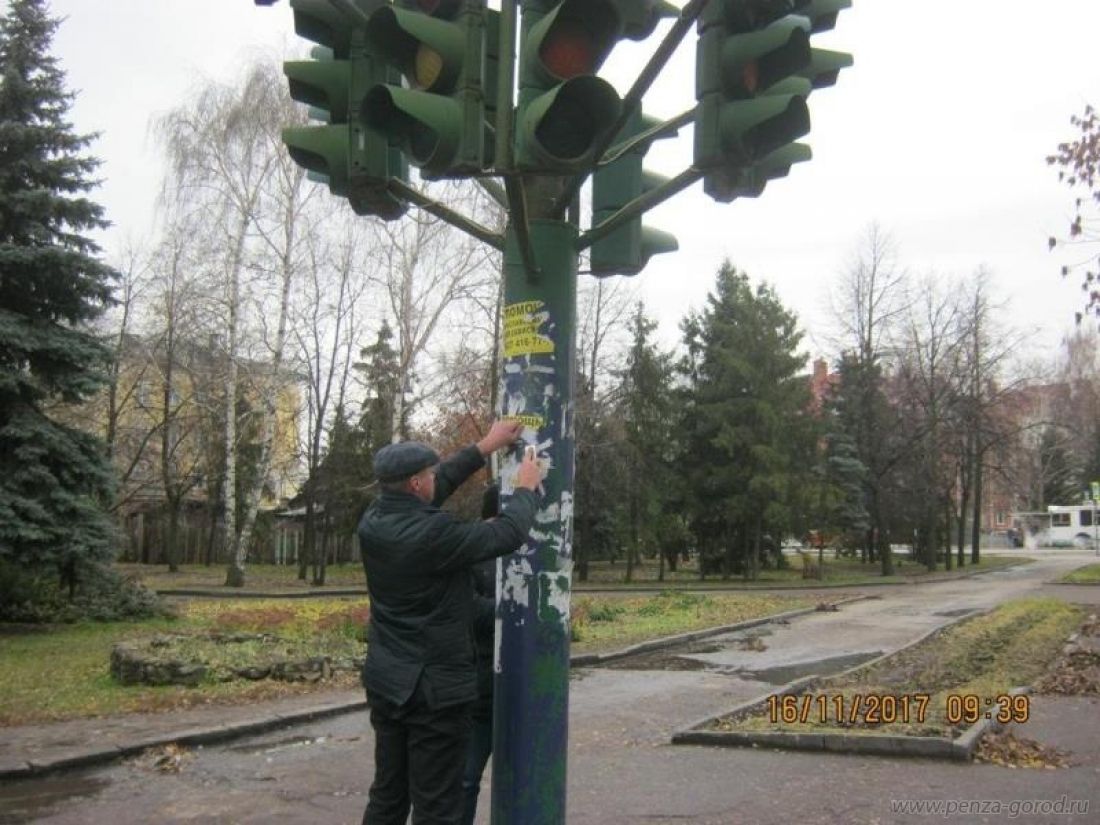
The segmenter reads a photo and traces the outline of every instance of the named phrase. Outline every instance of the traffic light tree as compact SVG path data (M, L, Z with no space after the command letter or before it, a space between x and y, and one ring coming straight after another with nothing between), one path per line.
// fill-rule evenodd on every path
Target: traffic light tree
M595 276L636 275L652 256L676 249L674 237L640 225L643 213L703 179L707 194L720 202L761 195L767 183L809 157L809 147L793 142L809 131L808 94L833 82L850 57L810 47L811 35L829 29L850 0L690 0L682 9L660 0L501 0L497 11L481 0L291 0L297 32L329 51L315 52L315 68L300 60L285 65L294 98L318 107L323 124L284 134L291 154L362 214L397 220L407 204L423 209L504 252L503 356L500 415L525 424L523 443L535 446L548 469L542 488L544 507L524 549L501 562L494 738L493 823L564 822L565 810L570 582L573 534L575 322L578 255L589 248ZM675 50L698 27L695 101L682 113L662 122L643 115L642 99ZM422 179L473 178L509 212L507 230L500 234L434 201L409 183L405 163ZM625 96L597 73L620 40L647 40L666 18L672 23ZM648 174L641 165L650 145L690 124L696 129L692 165L669 180ZM579 227L579 192L593 176L593 225ZM521 448L500 466L502 495L510 495Z

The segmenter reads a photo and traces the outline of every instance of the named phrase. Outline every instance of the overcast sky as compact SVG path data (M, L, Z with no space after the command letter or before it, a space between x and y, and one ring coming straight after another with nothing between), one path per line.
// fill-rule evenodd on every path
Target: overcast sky
M851 52L856 61L835 87L811 96L813 161L795 167L788 179L771 183L761 198L724 205L709 201L698 185L649 214L645 222L676 234L681 252L655 258L637 281L666 341L676 340L676 323L690 308L701 308L722 258L773 284L808 332L806 349L814 355L827 352L830 288L874 220L894 238L900 262L915 272L965 277L984 264L993 274L996 291L1009 301L1005 323L1030 330L1034 353L1053 353L1082 303L1079 283L1058 277L1064 253L1047 251L1047 236L1065 231L1073 199L1043 158L1073 134L1068 118L1090 102L1100 103L1100 66L1094 42L1100 28L1100 1L1048 0L1044 3L1006 3L1001 0L856 0L832 33L813 37L814 45ZM149 233L161 167L155 142L148 133L150 118L175 106L205 79L230 80L257 54L281 55L308 46L294 36L288 1L264 9L247 0L52 0L53 12L66 18L53 48L78 95L71 117L78 131L103 133L93 150L102 160L103 188L96 194L115 226L103 239L108 250ZM670 117L693 103L694 37L691 33L646 100L646 112ZM605 70L623 93L665 27L645 44L619 46ZM690 163L691 129L653 149L646 166L671 176Z

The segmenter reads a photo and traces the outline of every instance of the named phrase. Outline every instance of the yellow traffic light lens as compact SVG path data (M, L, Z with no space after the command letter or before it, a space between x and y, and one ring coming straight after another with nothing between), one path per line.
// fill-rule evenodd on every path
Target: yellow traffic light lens
M414 70L414 82L419 89L431 90L439 80L443 70L443 58L439 53L423 44L420 44L416 52Z

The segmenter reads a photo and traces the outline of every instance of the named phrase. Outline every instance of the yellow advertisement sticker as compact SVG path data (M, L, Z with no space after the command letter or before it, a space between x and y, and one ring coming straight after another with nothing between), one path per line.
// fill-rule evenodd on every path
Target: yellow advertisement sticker
M536 415L504 415L501 420L512 422L517 422L521 423L526 427L538 430L542 428L545 420L542 416Z
M511 357L535 354L552 354L555 350L553 341L549 337L539 334L539 328L547 319L534 317L545 305L540 301L527 301L509 305L504 308L504 357Z

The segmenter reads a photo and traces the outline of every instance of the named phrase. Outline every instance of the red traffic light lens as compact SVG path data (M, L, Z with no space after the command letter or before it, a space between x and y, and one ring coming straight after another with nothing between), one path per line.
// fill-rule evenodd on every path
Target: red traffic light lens
M758 62L754 59L744 64L741 70L741 75L742 87L750 94L755 95L759 89L760 81L760 70Z
M593 36L580 21L566 19L556 21L544 39L539 50L539 57L546 69L557 77L566 80L577 76L591 73L596 67L597 51Z

